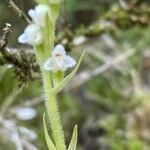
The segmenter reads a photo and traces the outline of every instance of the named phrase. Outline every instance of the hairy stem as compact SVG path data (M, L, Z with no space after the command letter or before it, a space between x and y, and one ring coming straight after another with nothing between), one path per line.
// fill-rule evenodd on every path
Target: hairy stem
M52 131L52 134L56 148L59 150L66 150L66 147L64 137L64 133L62 129L62 123L61 125L60 115L57 102L57 96L55 95L50 95L50 92L52 88L53 88L52 83L51 73L43 70L41 64L41 69L43 82L45 97L45 99L46 111L48 115L48 119L50 123L50 127ZM36 50L36 54L38 61L38 62L42 62L42 58L40 56L40 50Z
M50 54L54 46L55 38L55 26L57 18L59 11L59 6L54 5L54 7L52 4L51 8L52 18L49 18L52 20L49 20L48 15L46 19L47 20L46 27L43 32L44 32L44 41L43 45L37 46L35 47L35 51L38 62L40 64L41 68L43 82L45 97L46 111L48 115L48 119L50 123L50 127L52 131L52 135L54 140L55 145L57 150L66 150L66 147L64 137L64 133L62 129L62 123L61 125L60 115L57 102L57 95L50 95L50 92L53 87L53 82L55 82L51 80L55 80L52 77L52 73L44 70L43 67L44 62L46 61L49 56L50 58Z
M48 74L45 72L43 72L43 79L45 95L46 102L45 100L48 116L50 122L50 126L52 131L53 139L54 139L55 145L58 150L66 150L66 148L64 138L64 134L62 129L62 125L61 123L59 109L58 111L57 97L56 95L52 95L48 94L50 93L50 88L51 88L49 83L51 82L50 79L51 81L49 74Z

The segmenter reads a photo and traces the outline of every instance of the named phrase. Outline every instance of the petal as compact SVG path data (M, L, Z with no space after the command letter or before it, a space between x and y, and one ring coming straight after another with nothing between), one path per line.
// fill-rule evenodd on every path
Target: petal
M40 31L41 29L42 28L38 25L35 24L31 24L27 26L25 30L25 34L26 33L31 35L36 33Z
M45 16L46 18L46 14L47 12L50 17L50 10L48 6L46 5L41 4L41 5L36 6L35 9L36 10L29 10L28 15L29 13L29 15L33 20L35 23L41 26L44 26L46 23Z
M43 35L41 29L41 27L35 24L31 24L27 26L23 34L19 36L18 41L18 42L23 43L27 43L31 45L38 45L42 43L43 39Z
M36 36L34 42L35 45L40 45L41 44L43 40L43 36L41 32L39 32Z
M25 32L28 38L28 44L33 45L38 45L42 43L43 39L43 35L41 29L41 27L35 24L30 24L30 26L29 24L25 30Z
M35 10L31 9L28 11L28 15L34 20L35 16L36 18L36 14Z
M54 67L52 58L50 58L47 60L46 61L43 66L44 69L48 71L50 71L54 70Z
M47 13L50 17L50 10L48 6L46 5L41 5L43 4L39 5L35 8L36 12L36 16L35 21L38 25L43 26L47 25L46 24L46 15Z
M19 36L18 41L19 43L23 43L24 45L24 43L28 43L29 39L26 33L23 33L23 34Z
M47 11L48 13L50 10L48 6L44 4L41 4L35 7L35 11L38 12L45 13L45 15Z
M59 57L61 58L55 58L55 61L58 67L61 68L62 67L64 62L63 61L63 57Z
M57 44L59 45L56 45L54 49L53 48L52 57L54 57L59 54L60 55L62 56L66 56L66 54L64 46L61 44Z
M68 68L74 67L76 65L76 61L71 57L70 56L66 56L64 60L64 66Z

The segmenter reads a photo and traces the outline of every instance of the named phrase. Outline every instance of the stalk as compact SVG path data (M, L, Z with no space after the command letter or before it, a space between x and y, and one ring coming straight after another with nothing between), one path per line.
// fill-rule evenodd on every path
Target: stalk
M50 95L50 92L53 87L53 81L51 80L54 80L51 73L44 70L43 69L43 64L47 59L49 57L52 50L54 46L55 38L55 29L57 18L59 11L59 5L50 5L51 9L52 17L50 21L49 21L47 17L47 25L43 32L44 32L44 41L43 45L37 46L33 49L35 49L36 56L41 69L43 85L44 89L45 96L45 100L46 110L49 122L50 122L50 127L52 131L52 136L57 150L66 150L66 147L64 137L64 133L62 128L62 124L60 118L60 113L58 108L57 99L57 95Z
M47 72L44 71L42 72L43 76L43 82L45 94L45 98L46 108L48 116L50 122L50 126L52 131L53 138L55 143L56 148L59 150L66 150L65 142L64 137L64 133L62 129L62 124L60 118L60 113L58 108L57 99L57 95L53 95L53 96L49 94L50 92L51 87L50 85L51 81L50 76Z

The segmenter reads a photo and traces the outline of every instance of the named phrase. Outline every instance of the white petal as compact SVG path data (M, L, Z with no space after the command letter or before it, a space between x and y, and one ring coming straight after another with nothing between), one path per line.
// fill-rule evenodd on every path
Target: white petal
M36 6L35 9L36 10L29 10L28 15L29 13L29 15L33 20L35 23L41 26L44 26L46 23L46 19L45 21L46 17L45 19L47 13L50 17L50 10L48 6L46 5L41 4L41 5Z
M41 29L41 27L35 24L31 24L27 26L24 32L18 39L19 42L22 43L27 43L33 45L38 45L42 43L43 39L43 35Z
M61 58L55 58L55 61L58 67L61 68L63 65L63 57L59 57Z
M76 61L71 57L70 56L66 56L65 60L64 61L64 66L68 68L74 67L76 65Z
M25 31L28 35L29 39L29 42L28 43L32 45L37 45L41 44L43 40L43 36L40 26L39 26L35 24L31 24L33 25L29 25Z
M35 11L38 12L44 13L49 11L49 7L48 6L44 4L41 4L35 7Z
M36 13L35 10L31 9L28 11L28 14L32 19L36 17Z
M58 55L65 56L66 54L65 49L63 45L61 44L57 44L59 45L56 45L52 52L52 57L55 58L56 56L56 55L60 54Z
M27 26L25 30L25 33L30 34L31 34L31 35L40 31L41 30L40 26L39 26L35 24L31 24Z
M41 32L39 32L36 36L34 42L35 45L37 45L41 44L43 40L43 36Z
M27 35L28 34L24 33L23 34L19 36L18 41L20 43L24 43L22 44L27 43L28 43L28 39L29 40Z
M43 66L44 69L48 71L52 71L54 68L53 62L52 58L50 58L47 60L46 61Z

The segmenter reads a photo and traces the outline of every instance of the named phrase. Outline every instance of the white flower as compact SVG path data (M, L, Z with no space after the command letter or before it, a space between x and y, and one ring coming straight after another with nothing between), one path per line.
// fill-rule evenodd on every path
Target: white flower
M50 17L50 10L48 6L43 4L36 6L34 10L33 9L29 10L28 15L29 13L29 15L37 25L44 26L45 26L46 22L46 15L47 13Z
M49 58L44 64L43 68L48 71L52 71L55 72L59 71L63 71L67 70L67 69L72 67L75 66L76 62L73 58L67 55L66 54L64 46L61 44L60 44L56 45L56 46L52 52L52 57Z
M19 36L18 41L19 42L24 44L25 43L32 45L38 45L42 43L43 39L42 30L41 32L41 27L35 24L30 24L32 25L28 25L23 34Z

